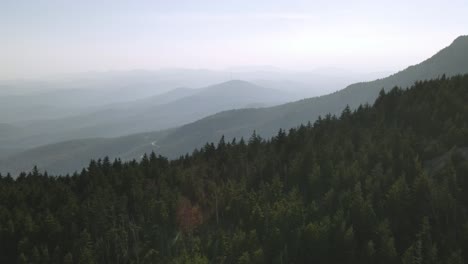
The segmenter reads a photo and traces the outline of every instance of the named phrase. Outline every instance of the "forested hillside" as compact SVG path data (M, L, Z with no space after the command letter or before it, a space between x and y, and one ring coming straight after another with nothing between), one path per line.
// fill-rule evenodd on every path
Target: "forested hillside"
M310 124L305 124L286 132L281 130L269 141L254 133L248 140L239 139L227 142L222 137L217 144L210 143L188 155L172 160L151 154L136 162L111 161L107 158L91 162L88 168L75 175L56 177L40 173L36 170L15 179L5 175L0 178L0 263L340 263L429 263L462 264L468 258L468 120L468 75L417 82L409 91L396 88L386 92L382 91L373 106L365 105L353 110L345 108L339 116L327 115Z

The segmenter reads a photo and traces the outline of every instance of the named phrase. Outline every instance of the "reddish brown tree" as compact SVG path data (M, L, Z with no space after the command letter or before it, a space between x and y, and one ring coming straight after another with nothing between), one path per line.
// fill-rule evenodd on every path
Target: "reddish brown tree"
M198 205L192 205L191 201L185 197L181 197L179 200L177 210L177 222L180 230L184 233L190 233L200 225L201 225L203 221L203 217L200 209Z

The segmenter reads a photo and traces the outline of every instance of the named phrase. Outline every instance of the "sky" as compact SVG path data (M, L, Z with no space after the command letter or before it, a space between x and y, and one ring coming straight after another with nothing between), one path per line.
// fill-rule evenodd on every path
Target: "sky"
M96 71L173 68L221 69L245 66L268 65L285 69L302 71L330 67L363 72L390 71L401 69L424 60L451 43L458 35L468 35L468 2L464 0L446 1L418 0L414 1L404 0L381 1L293 0L284 1L266 0L154 0L150 1L110 0L0 0L0 79L30 78L65 73Z

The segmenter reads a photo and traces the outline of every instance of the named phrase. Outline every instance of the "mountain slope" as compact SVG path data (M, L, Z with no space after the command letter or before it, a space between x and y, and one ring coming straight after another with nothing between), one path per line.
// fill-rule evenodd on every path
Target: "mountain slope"
M0 263L74 263L139 263L303 263L358 264L368 263L401 264L419 263L462 264L468 260L468 199L466 191L468 187L468 104L468 75L417 83L411 90L394 89L378 97L374 105L362 107L353 112L345 111L338 117L327 117L309 126L302 126L265 141L253 136L248 142L229 143L221 141L216 145L209 145L197 152L174 160L152 154L138 162L123 162L106 159L90 162L86 169L70 177L49 176L35 170L18 178L0 177Z
M302 123L313 122L319 116L324 116L328 114L339 114L348 105L353 109L360 104L371 103L377 98L379 92L383 87L387 90L395 86L407 87L416 81L436 78L445 74L449 76L461 73L468 73L468 36L463 36L458 38L448 47L442 50L427 60L417 65L413 66L391 76L371 82L353 84L342 90L329 95L311 98L267 108L233 110L221 112L175 129L163 137L158 138L158 147L157 152L173 158L204 146L206 142L216 142L224 135L229 140L235 137L239 139L241 137L248 138L255 129L263 138L268 138L276 134L280 128L287 129L295 127ZM146 141L141 143L141 149L133 148L135 159L148 150L150 142ZM31 168L36 160L33 155L30 160L22 160L23 168ZM21 159L21 154L10 158L11 161ZM80 168L71 166L68 170L72 171ZM113 139L114 144L119 145L119 139ZM89 157L94 157L93 153L89 153ZM54 167L45 167L52 170ZM53 152L50 156L56 156Z
M443 75L451 76L461 74L468 73L468 36L460 36L452 44L418 65L411 66L406 69L388 77L370 82L353 84L340 91L327 95L298 101L268 108L258 109L245 109L222 112L181 127L160 142L162 152L172 157L182 154L194 148L203 146L207 142L217 141L223 134L228 138L249 137L255 129L259 134L267 138L275 134L279 128L287 129L315 120L319 116L324 116L329 113L338 114L348 105L353 109L362 104L372 104L381 89L389 90L395 86L407 87L419 80L425 80L437 78Z

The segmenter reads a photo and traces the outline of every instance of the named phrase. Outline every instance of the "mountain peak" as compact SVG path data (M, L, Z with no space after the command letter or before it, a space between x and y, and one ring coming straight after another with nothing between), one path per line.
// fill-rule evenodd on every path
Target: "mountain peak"
M236 80L238 79L234 80L231 80L224 82L212 85L205 88L203 89L206 90L220 90L233 89L235 90L245 88L250 88L255 87L259 88L260 87L256 85L247 81L241 80Z
M243 80L237 79L232 79L234 80L230 80L223 83L220 84L222 85L254 85L251 83Z
M468 35L462 35L458 37L453 41L452 46L455 42L456 43L464 42L462 43L468 42Z
M427 80L436 78L446 73L447 77L459 74L464 74L468 73L468 36L463 35L458 37L448 46L444 48L428 59L416 65L410 67L390 77L389 84L405 87L410 86L415 80Z
M462 35L458 37L457 37L447 48L459 50L468 50L468 35Z

